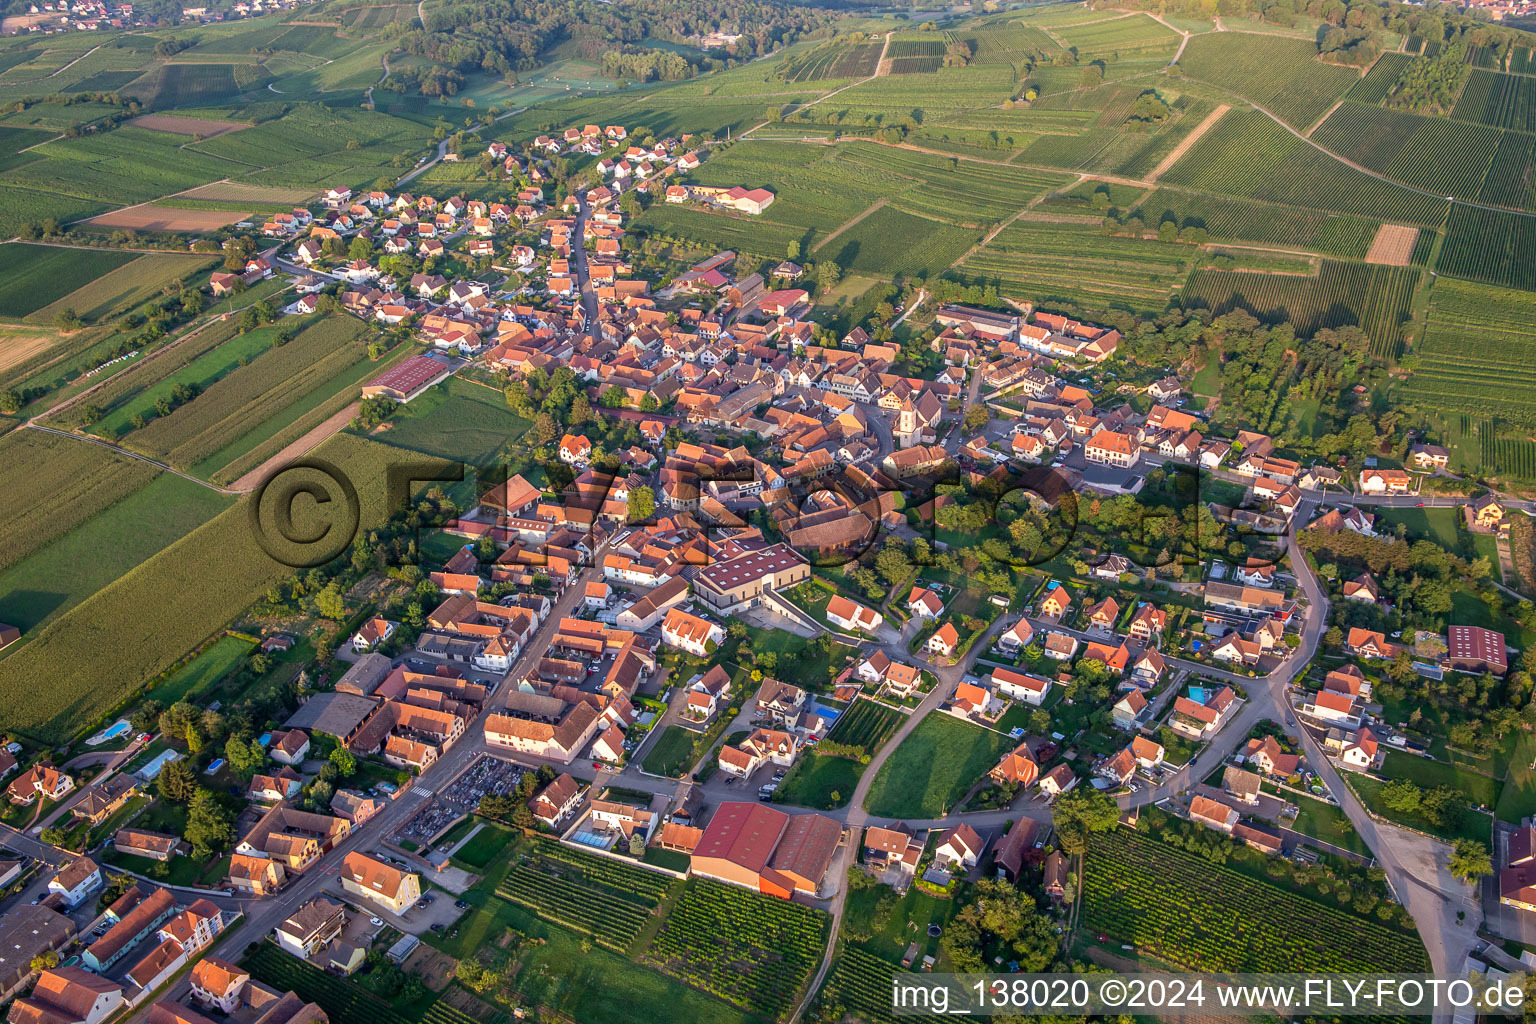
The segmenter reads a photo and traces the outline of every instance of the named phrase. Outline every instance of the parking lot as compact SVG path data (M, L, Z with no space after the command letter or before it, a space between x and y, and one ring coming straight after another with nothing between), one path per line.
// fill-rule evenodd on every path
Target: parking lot
M421 846L427 845L441 832L459 818L471 813L477 808L482 797L490 795L503 795L514 790L525 771L521 766L483 753L417 812L397 829L393 837L397 843L406 840Z

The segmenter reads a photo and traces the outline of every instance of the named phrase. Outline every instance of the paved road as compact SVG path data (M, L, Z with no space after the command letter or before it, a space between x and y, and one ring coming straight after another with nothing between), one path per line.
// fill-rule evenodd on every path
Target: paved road
M575 273L580 292L581 305L585 319L584 328L590 331L597 328L599 305L591 282L584 244L584 232L592 214L584 193L579 191L575 194L579 208L571 236L571 264Z

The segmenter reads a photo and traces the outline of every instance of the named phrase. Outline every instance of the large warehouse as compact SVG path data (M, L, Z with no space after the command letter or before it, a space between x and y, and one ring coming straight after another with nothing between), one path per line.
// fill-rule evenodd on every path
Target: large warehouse
M842 826L835 819L812 813L792 815L760 803L730 802L720 804L691 857L692 873L788 899L796 892L815 895L842 839Z

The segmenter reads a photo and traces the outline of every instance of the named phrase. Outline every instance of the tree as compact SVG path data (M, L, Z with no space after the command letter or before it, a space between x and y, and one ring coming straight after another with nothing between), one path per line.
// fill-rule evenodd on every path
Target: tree
M1387 782L1383 787L1381 793L1383 804L1390 809L1403 813L1413 813L1419 810L1424 793L1408 779L1400 779Z
M234 830L231 815L220 806L212 793L206 789L198 788L188 806L188 819L183 836L193 847L193 856L200 860L209 860L216 853L226 848L234 837Z
M786 256L788 260L793 261L798 260L801 255L801 243L797 240L791 240L787 243L786 250Z
M645 847L645 843L643 835L638 832L632 832L628 841L628 850L631 855L638 857L643 855Z
M315 595L315 608L324 617L338 621L344 618L346 614L346 608L344 596L339 584L333 581L321 591Z
M135 732L149 732L154 730L158 725L161 713L164 709L160 702L152 699L146 699L132 714L129 719L130 725Z
M1470 884L1475 884L1478 879L1493 873L1493 868L1489 851L1482 843L1472 840L1460 839L1454 843L1453 849L1448 858L1448 868L1454 876Z
M43 843L54 846L61 846L68 839L66 830L56 825L44 828L40 833L39 837Z
M964 423L968 432L978 430L986 425L990 418L990 410L983 402L973 406L966 411L964 418Z
M55 326L64 331L74 331L83 326L83 320L73 307L66 307L57 313L54 318Z
M330 753L329 762L335 766L341 777L350 778L357 770L356 757L348 750L339 746Z
M1080 855L1086 848L1088 835L1093 832L1109 831L1118 825L1120 811L1114 800L1099 791L1079 788L1060 796L1054 808L1055 823L1062 850L1073 855Z
M195 776L189 764L183 760L177 760L164 765L156 778L157 791L161 797L172 803L184 804L189 801L197 790Z
M258 742L244 740L232 734L226 741L224 748L224 756L233 771L243 778L249 779L265 761L265 752Z
M627 515L629 522L634 523L647 521L655 512L655 497L653 488L643 486L630 489L627 500Z
M58 966L60 962L59 954L52 950L45 950L32 958L29 965L32 971L43 971L50 970Z

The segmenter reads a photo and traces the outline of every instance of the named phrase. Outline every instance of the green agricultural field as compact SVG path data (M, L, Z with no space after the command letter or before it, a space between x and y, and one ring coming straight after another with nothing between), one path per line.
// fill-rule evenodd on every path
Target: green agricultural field
M1199 269L1192 275L1182 295L1186 308L1205 307L1219 314L1241 307L1263 321L1292 323L1300 334L1309 335L1320 329L1351 325L1357 325L1369 335L1375 352L1395 357L1400 344L1403 324L1411 318L1411 301L1421 273L1416 269L1375 266L1325 261L1317 276Z
M1343 96L1360 78L1356 69L1326 64L1317 59L1317 47L1313 41L1247 33L1224 32L1191 37L1177 66L1189 77L1221 87L1270 110L1297 129L1304 130L1325 113L1335 100Z
M98 722L213 633L226 627L273 584L292 573L259 546L245 506L231 507L134 567L44 627L31 641L0 661L0 700L13 709L7 721L20 734L56 745ZM385 517L387 467L394 459L388 447L343 434L322 445L315 455L341 468L359 489L359 527L365 530ZM50 679L47 693L37 691L36 679ZM310 531L316 524L303 521L298 528Z
M170 473L156 476L153 467L144 466L152 480L87 518L75 518L88 508L65 507L60 517L67 531L50 536L48 530L26 537L17 550L32 552L0 569L0 621L29 631L46 624L212 518L231 504L231 499ZM88 442L61 439L66 445L104 451ZM16 464L6 461L8 475ZM85 495L88 503L99 494Z
M0 316L23 317L135 260L134 254L23 243L0 244Z
M829 921L825 913L793 902L694 877L689 881L643 958L658 969L723 1000L774 1019L788 1011L820 959Z
M1530 396L1536 385L1536 328L1531 324L1529 293L1472 284L1440 277L1431 289L1431 303L1423 338L1414 351L1419 363L1405 387L1405 394L1419 405L1459 414L1475 409L1479 415L1495 415L1528 425L1536 425L1536 410L1531 409ZM1476 347L1465 343L1468 337L1477 337Z
M1480 69L1472 70L1452 112L1452 117L1524 132L1536 132L1536 77L1506 74Z
M1096 836L1083 862L1082 916L1088 930L1106 934L1160 960L1192 971L1427 971L1428 958L1417 936L1332 908L1132 831L1118 829ZM1293 926L1298 920L1310 923L1304 930Z
M1107 58L1118 62L1172 57L1177 50L1180 40L1178 35L1144 14L1133 14L1127 17L1112 18L1057 28L1054 32L1084 59Z
M55 540L146 485L160 472L154 467L84 441L34 430L17 430L0 439L0 462L6 470L8 504L0 523L0 567L8 566Z
M905 718L902 713L892 708L869 699L857 699L838 718L827 739L840 743L860 746L873 755L900 727Z
M195 278L215 264L209 257L153 254L142 256L61 297L53 303L38 310L28 318L34 322L49 323L57 313L65 309L73 309L85 320L93 322L118 316L149 299L158 296L164 287L179 279L190 288L198 283Z
M839 236L827 248L831 257L846 271L899 277L920 276L936 276L958 261L980 238L979 233L903 212L888 206L876 211Z
M928 715L883 763L867 795L866 809L876 816L921 819L936 818L954 809L965 794L1011 749L1012 742L1006 735L966 723L948 715Z
M1347 102L1334 111L1312 135L1313 140L1341 156L1402 183L1443 195L1465 198L1478 195L1501 141L1501 132L1495 128Z
M329 389L335 379L366 357L365 342L371 327L347 315L313 321L286 344L272 349L217 380L200 395L165 416L159 416L125 437L125 445L183 468L194 466L236 441L258 425L320 389Z
M126 125L109 132L48 142L32 151L41 158L0 174L0 186L32 189L120 206L149 201L239 172L240 168L183 146L185 137Z

